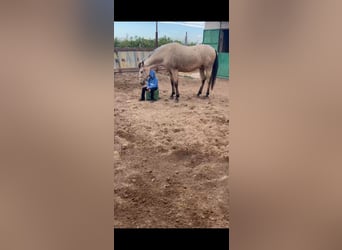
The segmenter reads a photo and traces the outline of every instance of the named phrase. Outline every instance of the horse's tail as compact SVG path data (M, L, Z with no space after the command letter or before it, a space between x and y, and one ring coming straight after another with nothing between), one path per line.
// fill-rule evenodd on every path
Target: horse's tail
M218 61L218 54L216 50L215 51L216 55L215 60L213 65L211 74L209 83L211 84L211 89L212 91L215 83L216 78L219 64Z

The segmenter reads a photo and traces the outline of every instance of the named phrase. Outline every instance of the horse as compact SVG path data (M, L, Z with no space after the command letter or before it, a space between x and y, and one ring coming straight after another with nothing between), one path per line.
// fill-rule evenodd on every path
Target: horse
M141 85L144 85L149 74L150 69L158 68L158 66L163 66L169 72L172 92L170 98L173 99L176 93L176 102L179 98L178 81L178 72L191 72L199 69L202 83L197 94L198 98L201 95L206 79L208 83L206 97L209 97L209 89L213 90L218 68L218 55L216 50L211 46L204 44L189 46L183 45L175 42L163 45L154 50L145 60L140 61L138 65L139 71L139 81Z

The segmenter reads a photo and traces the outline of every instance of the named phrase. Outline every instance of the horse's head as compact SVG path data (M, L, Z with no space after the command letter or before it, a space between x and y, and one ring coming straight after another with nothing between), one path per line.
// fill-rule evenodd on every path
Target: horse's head
M144 67L144 61L141 61L138 66L139 68L139 83L142 85L144 85L147 79L149 74L148 75L147 69L148 68Z

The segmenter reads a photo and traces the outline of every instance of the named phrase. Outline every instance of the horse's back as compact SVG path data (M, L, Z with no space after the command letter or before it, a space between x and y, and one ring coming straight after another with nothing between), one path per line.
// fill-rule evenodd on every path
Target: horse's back
M156 51L158 51L159 57L163 58L164 63L166 67L171 68L177 68L178 70L186 72L194 70L201 67L211 67L215 59L216 54L214 48L209 45L203 44L188 46L173 42L160 46Z
M206 44L199 44L194 46L196 46L196 48L201 52L199 53L206 54L212 54L210 55L216 54L216 53L215 49L211 46Z
M163 52L165 53L166 52L170 53L171 55L184 54L186 55L190 53L193 54L199 53L204 54L215 54L215 49L209 45L205 44L200 44L189 46L181 44L176 42L172 42L161 46L157 49L160 53Z
M197 54L200 59L199 59L204 65L205 66L211 67L216 57L216 53L215 49L211 46L206 44L199 44L192 47L194 51L194 54Z

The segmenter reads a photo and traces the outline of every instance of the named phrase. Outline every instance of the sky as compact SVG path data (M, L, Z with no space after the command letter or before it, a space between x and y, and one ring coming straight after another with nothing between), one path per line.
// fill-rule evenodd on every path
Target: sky
M160 38L165 36L169 37L173 40L178 40L184 42L186 33L187 32L188 43L202 43L204 26L205 22L164 22L160 21L162 22L158 22L158 37ZM114 22L114 38L123 39L133 37L135 36L142 37L149 39L154 39L156 30L156 22Z

